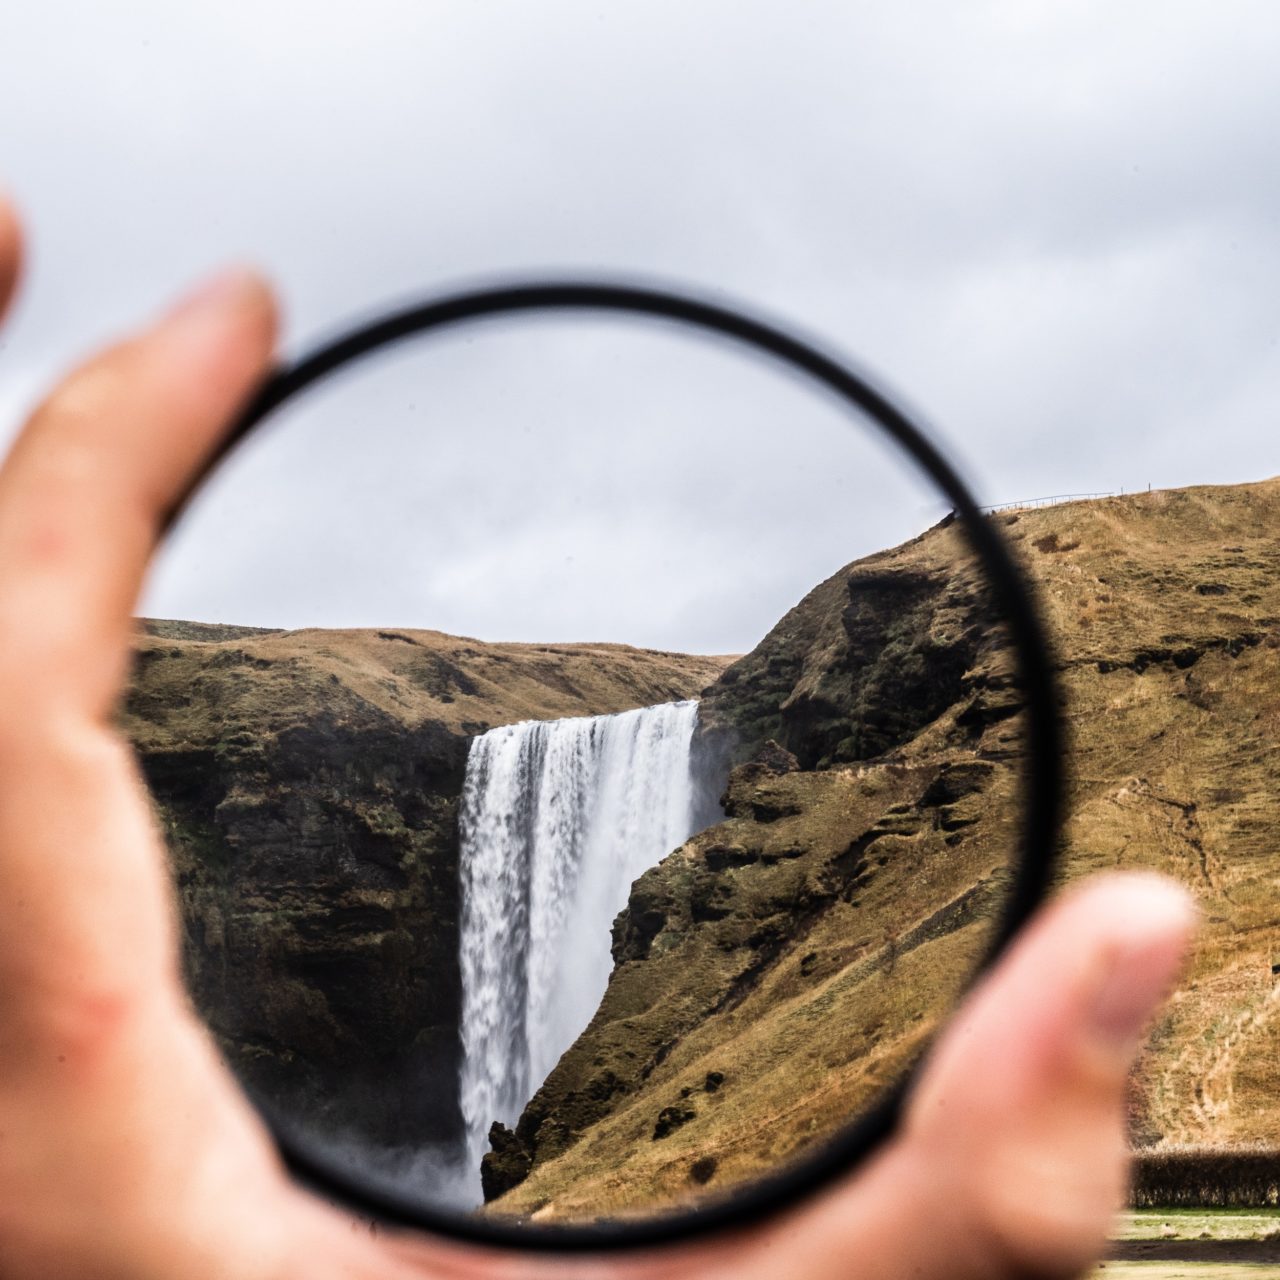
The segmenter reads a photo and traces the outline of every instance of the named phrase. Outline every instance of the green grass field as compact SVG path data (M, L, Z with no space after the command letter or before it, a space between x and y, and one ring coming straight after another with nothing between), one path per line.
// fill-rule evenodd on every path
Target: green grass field
M1118 1241L1259 1241L1280 1233L1280 1214L1279 1210L1148 1210L1125 1213L1117 1221L1112 1238ZM1092 1280L1257 1280L1276 1271L1274 1263L1163 1261L1108 1261L1095 1269Z
M1152 1209L1124 1213L1118 1220L1112 1238L1118 1240L1182 1239L1260 1240L1280 1230L1280 1210L1168 1210Z
M1100 1265L1093 1273L1097 1280L1260 1280L1265 1275L1275 1273L1273 1264L1168 1263L1156 1262L1108 1262Z

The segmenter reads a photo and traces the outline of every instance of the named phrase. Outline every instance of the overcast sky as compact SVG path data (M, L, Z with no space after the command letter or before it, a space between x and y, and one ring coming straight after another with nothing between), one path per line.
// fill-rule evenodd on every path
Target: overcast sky
M360 4L45 0L7 9L0 48L0 175L31 223L33 258L22 303L0 347L0 438L9 439L26 404L74 356L153 310L193 277L229 258L259 262L283 293L289 350L380 304L475 278L550 270L654 276L745 300L853 354L925 411L988 503L1051 494L1251 480L1274 474L1280 382L1280 9L1268 3L709 3L508 3L365 0ZM152 613L254 623L428 626L493 639L606 639L707 651L743 651L813 584L855 556L918 532L946 507L822 400L763 366L637 323L524 322L465 331L367 367L300 404L225 470L163 562L144 606Z

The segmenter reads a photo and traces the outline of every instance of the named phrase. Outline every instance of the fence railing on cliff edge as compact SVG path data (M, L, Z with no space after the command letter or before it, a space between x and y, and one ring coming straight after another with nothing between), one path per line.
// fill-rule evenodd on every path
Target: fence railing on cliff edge
M996 514L1009 511L1051 506L1071 502L1123 496L1123 491L1109 491L1105 492L1083 493L1053 495L983 506L979 509L985 514Z

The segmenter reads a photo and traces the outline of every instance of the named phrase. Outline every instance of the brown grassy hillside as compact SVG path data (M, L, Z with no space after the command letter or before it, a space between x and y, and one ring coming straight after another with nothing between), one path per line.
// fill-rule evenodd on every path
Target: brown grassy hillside
M1017 791L1020 739L1008 658L956 529L943 526L902 547L855 564L817 588L703 698L709 734L736 734L741 765L729 786L729 821L691 841L640 880L615 930L615 974L598 1015L531 1103L490 1174L509 1189L489 1212L587 1218L710 1195L822 1139L916 1053L981 947L1002 886ZM1280 480L1251 485L1146 494L995 516L1035 579L1057 645L1071 731L1071 809L1063 870L1070 877L1113 866L1150 866L1181 879L1200 897L1207 921L1190 970L1135 1074L1132 1122L1137 1143L1280 1141L1280 847Z
M312 629L289 631L163 620L143 620L136 647L136 675L128 706L130 729L140 741L155 733L206 741L233 717L268 733L322 714L359 717L375 712L411 728L430 720L448 731L470 735L507 722L613 712L690 696L716 679L730 659L641 649L619 644L488 643L426 630Z

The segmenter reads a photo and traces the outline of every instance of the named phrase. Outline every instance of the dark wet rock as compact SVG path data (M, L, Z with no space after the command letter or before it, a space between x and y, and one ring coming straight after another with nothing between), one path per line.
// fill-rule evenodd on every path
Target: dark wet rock
M770 808L768 781L798 771L799 763L794 755L770 740L761 745L750 760L731 769L720 803L726 817L759 816L761 820L769 820L770 813L775 817L784 816L789 802L781 801L781 808Z
M532 1163L530 1154L516 1133L500 1122L494 1121L489 1133L490 1151L484 1155L481 1165L481 1177L483 1197L487 1203L517 1186L527 1178Z
M431 721L410 730L371 706L357 722L322 713L272 735L230 734L215 746L141 747L140 759L173 852L184 927L184 956L189 989L233 1067L248 1084L295 1116L326 1130L350 1130L378 1145L453 1143L462 1135L456 1088L461 990L458 971L456 802L465 768L466 739Z
M963 761L959 762L949 762L942 767L934 781L926 788L919 801L920 807L938 807L952 805L970 795L982 792L990 783L993 771L993 765L982 761Z
M721 871L731 867L744 866L756 861L761 857L760 851L737 844L713 844L703 850L704 859L708 868L713 871Z
M696 1118L697 1112L693 1107L685 1105L675 1105L664 1108L658 1115L652 1136L655 1141L666 1138L677 1129Z

